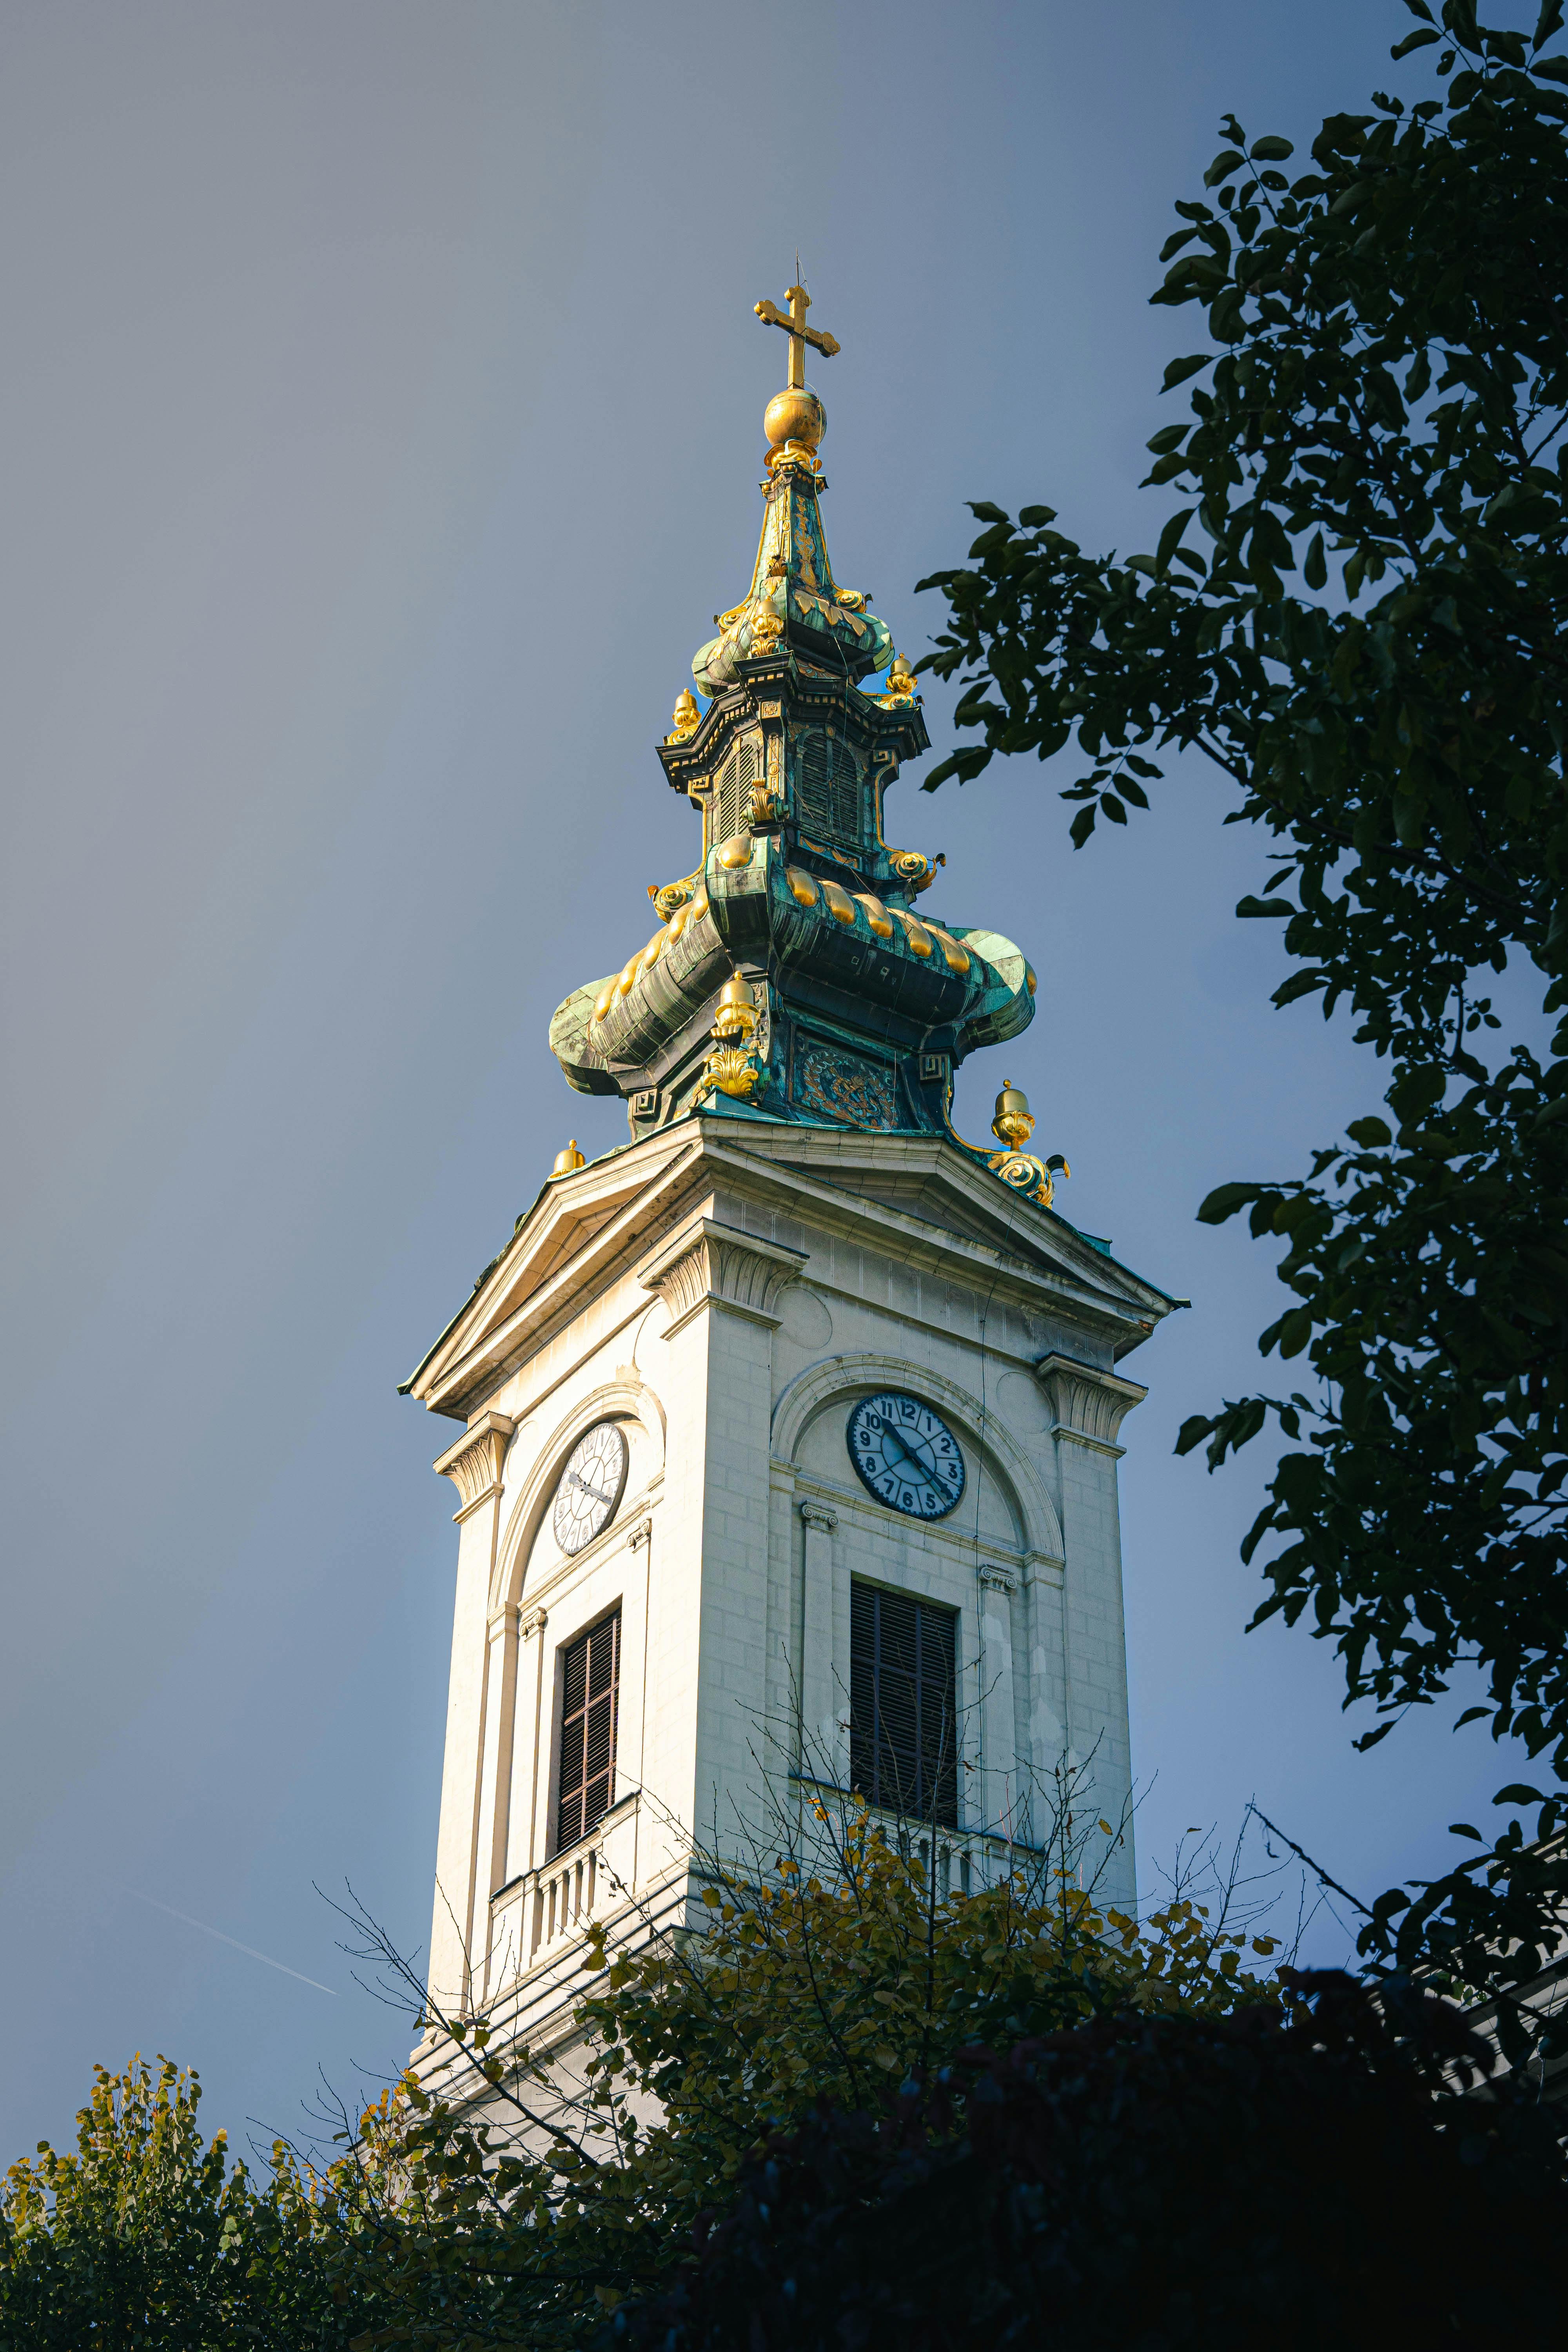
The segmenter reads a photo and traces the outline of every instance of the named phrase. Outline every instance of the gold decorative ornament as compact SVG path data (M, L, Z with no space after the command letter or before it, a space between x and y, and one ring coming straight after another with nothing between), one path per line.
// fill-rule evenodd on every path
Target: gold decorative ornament
M758 1090L763 1073L751 1054L740 1048L721 1047L709 1055L695 1099L700 1102L708 1092L716 1090L734 1098L749 1098Z
M889 851L894 875L901 886L912 895L919 895L931 887L935 878L937 869L946 864L945 853L938 853L934 859L916 851Z
M683 690L678 699L672 715L671 730L665 738L667 743L677 743L689 740L697 730L700 724L702 712L692 692L689 688Z
M647 893L656 911L667 924L678 910L687 906L694 897L701 878L700 869L692 875L662 886L647 885ZM679 937L679 932L671 931L668 936L672 939Z
M1070 1178L1070 1170L1060 1155L1053 1155L1050 1161L1043 1161L1034 1155L1015 1151L1002 1151L990 1156L987 1164L995 1175L1011 1188L1044 1206L1051 1206L1053 1199L1053 1172L1058 1172L1065 1178Z
M764 606L754 613L751 625L751 656L756 658L772 651L783 633L784 624L778 615Z
M591 1019L592 1023L595 1024L602 1022L610 1009L616 992L616 982L612 980L601 992L595 1002Z
M960 941L934 923L928 923L927 927L936 940L950 970L960 976L966 974L971 968L971 958Z
M570 1140L568 1146L555 1156L551 1177L558 1177L571 1173L585 1165L585 1158L575 1139Z
M838 883L825 879L821 886L823 898L831 914L842 924L852 927L857 919L855 902Z
M916 956L929 960L933 950L932 937L924 925L910 911L896 908L892 911L896 919L902 925L909 947Z
M718 865L729 870L734 870L749 863L752 849L750 834L742 834L731 837L721 845L716 853Z
M796 902L803 907L812 907L817 904L819 895L816 882L809 873L797 867L788 867L785 871L785 881Z
M1026 1095L1004 1077L1002 1088L996 1098L992 1131L1004 1145L1020 1147L1028 1141L1033 1133L1036 1122L1031 1113Z
M891 939L893 932L892 919L882 901L870 893L857 894L859 905L866 909L868 925L874 936L884 940Z

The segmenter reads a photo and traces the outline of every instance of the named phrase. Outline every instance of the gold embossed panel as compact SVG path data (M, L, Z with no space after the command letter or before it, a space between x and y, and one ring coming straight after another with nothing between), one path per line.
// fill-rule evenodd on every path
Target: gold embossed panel
M795 1052L794 1096L798 1109L868 1130L890 1130L898 1126L894 1073L889 1066L813 1037L801 1037Z

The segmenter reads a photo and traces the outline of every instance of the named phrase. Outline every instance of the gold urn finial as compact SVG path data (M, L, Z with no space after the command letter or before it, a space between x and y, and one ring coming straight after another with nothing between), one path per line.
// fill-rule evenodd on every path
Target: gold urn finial
M737 973L727 982L721 992L712 1033L715 1038L727 1040L750 1036L757 1025L757 1012L753 990L744 976Z
M764 414L764 430L770 445L770 458L793 443L803 456L813 456L826 429L826 411L818 396L805 383L805 350L808 343L824 357L835 356L841 347L831 334L807 328L805 317L811 301L802 283L787 289L788 313L765 300L753 305L756 317L784 331L790 340L786 388L773 398Z
M571 1173L585 1165L585 1158L576 1139L572 1139L566 1148L556 1155L552 1171L552 1178Z
M1005 1145L1018 1148L1029 1140L1036 1124L1026 1094L1004 1078L1003 1087L996 1098L992 1131Z
M665 740L667 743L678 743L687 740L695 733L701 721L701 709L690 688L682 689L672 713L671 729Z

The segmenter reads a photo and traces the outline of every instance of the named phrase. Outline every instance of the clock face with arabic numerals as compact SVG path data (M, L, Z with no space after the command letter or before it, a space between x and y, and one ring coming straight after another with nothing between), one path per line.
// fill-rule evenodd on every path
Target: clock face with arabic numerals
M604 1422L588 1430L578 1441L568 1458L556 1491L552 1520L554 1537L562 1550L569 1555L581 1551L609 1522L621 1500L627 1470L628 1450L622 1430L613 1422Z
M887 1391L858 1402L849 1416L847 1433L849 1455L862 1482L878 1501L918 1518L935 1519L951 1512L962 1498L967 1479L964 1460L957 1440L935 1410L906 1393Z

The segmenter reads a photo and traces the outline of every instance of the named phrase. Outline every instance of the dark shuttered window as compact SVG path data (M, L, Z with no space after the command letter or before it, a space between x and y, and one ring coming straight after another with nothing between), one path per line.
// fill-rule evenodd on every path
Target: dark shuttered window
M928 1821L957 1826L957 1760L955 1682L956 1614L857 1580L851 1585L851 1785L871 1803Z
M567 1848L590 1833L613 1802L618 1703L620 1613L618 1610L565 1648L556 1833L556 1851Z

